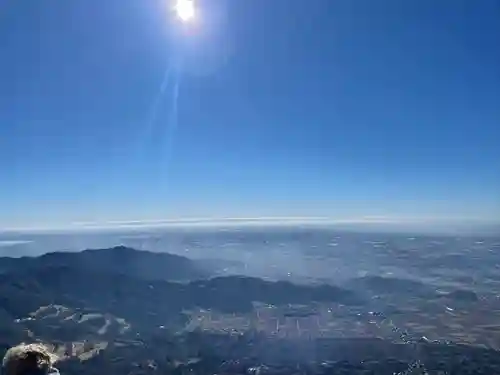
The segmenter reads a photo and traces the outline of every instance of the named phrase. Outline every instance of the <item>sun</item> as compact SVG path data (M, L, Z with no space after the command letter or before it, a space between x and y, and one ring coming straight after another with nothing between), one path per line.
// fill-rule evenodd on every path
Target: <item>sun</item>
M195 14L195 10L194 1L192 0L176 0L176 4L174 8L178 18L183 22L188 22L194 18Z

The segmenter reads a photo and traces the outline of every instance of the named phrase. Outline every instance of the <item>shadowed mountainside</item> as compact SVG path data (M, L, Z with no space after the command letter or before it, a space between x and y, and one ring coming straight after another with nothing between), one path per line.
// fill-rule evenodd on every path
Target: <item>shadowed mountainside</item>
M28 257L14 258L4 257L0 258L0 272L6 273L25 272L32 272L49 267L65 267L125 275L148 280L167 280L184 281L209 277L211 273L207 268L196 262L184 257L167 253L158 253L146 251L141 251L122 246L96 250L85 250L81 252L54 252L35 257Z
M330 301L348 304L356 304L362 302L354 293L334 286L313 287L297 285L286 282L270 282L255 278L235 276L217 278L183 284L164 281L147 281L120 274L113 274L101 272L93 272L88 269L64 266L53 266L35 270L28 275L16 273L0 275L0 306L10 315L16 317L23 316L42 305L56 304L97 309L122 316L133 323L145 328L168 324L170 319L175 319L182 311L198 307L226 312L249 312L252 308L252 302L256 301L278 305L290 303L301 303L306 304L317 301Z

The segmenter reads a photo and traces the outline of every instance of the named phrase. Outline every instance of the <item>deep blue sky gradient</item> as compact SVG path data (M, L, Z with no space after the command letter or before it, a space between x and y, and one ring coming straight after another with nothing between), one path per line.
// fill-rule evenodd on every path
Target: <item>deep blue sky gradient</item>
M381 216L394 218L415 217L470 217L488 220L500 219L500 5L497 0L377 0L199 0L199 14L195 25L181 25L170 12L168 0L66 0L26 1L2 0L0 6L0 226L56 225L78 221L141 220L180 217L328 216L334 218ZM174 67L153 124L149 123L152 102L158 92L167 66ZM178 125L174 127L172 110L175 81L179 82Z

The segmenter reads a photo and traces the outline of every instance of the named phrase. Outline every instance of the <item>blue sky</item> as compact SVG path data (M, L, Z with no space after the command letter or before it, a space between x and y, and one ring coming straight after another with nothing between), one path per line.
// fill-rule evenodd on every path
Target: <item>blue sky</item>
M427 0L249 0L199 0L196 22L183 26L172 14L168 0L130 0L4 1L0 3L0 227L54 225L84 221L149 220L184 217L318 216L336 218L471 218L485 220L500 219L500 98L500 6L497 1ZM153 123L148 120L168 65L173 67ZM176 127L173 112L176 81L179 85Z

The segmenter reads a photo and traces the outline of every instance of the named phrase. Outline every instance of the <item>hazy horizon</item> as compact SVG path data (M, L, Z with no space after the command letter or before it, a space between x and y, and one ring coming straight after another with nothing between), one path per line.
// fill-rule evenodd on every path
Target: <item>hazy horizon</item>
M201 229L214 230L227 228L239 229L264 228L299 228L303 227L315 229L322 228L337 231L373 232L390 233L460 235L500 235L500 221L488 220L473 218L409 218L373 217L342 219L335 219L324 217L257 217L255 218L191 218L156 220L150 221L145 220L97 222L78 222L43 226L7 227L0 227L0 244L2 234L11 233L27 234L34 233L92 233L121 232L154 231L182 229Z

